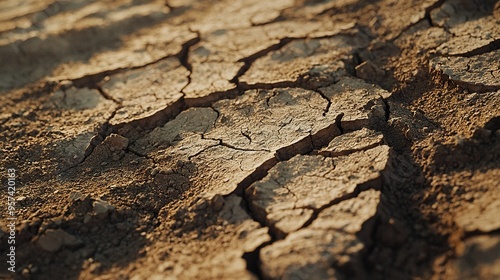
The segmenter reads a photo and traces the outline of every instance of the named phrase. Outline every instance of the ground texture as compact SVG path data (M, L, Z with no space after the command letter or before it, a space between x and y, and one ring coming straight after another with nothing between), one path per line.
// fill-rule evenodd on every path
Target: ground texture
M184 0L154 1L120 0L94 1L10 0L0 2L0 138L3 198L7 195L7 169L16 169L16 274L3 269L0 278L64 279L500 279L500 2L489 0L354 0L206 1ZM8 254L7 199L2 200L1 260Z

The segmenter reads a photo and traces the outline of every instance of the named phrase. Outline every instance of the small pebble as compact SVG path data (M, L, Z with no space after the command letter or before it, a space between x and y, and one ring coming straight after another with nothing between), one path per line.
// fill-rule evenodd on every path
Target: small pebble
M151 172L151 175L154 176L158 174L159 173L159 169L158 168L154 168Z

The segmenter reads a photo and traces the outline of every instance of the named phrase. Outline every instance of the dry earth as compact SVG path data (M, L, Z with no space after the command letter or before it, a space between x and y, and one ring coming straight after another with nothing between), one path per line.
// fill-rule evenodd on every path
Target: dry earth
M150 1L126 0L5 0L0 3L0 135L2 187L1 229L1 278L44 279L500 279L500 3L493 0L331 0L235 0L204 1L186 0ZM7 271L6 255L10 252L7 203L8 169L15 169L16 194L15 273Z

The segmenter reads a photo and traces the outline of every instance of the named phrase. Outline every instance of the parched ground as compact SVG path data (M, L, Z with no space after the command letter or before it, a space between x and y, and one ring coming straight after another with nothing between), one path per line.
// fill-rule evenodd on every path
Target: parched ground
M1 278L54 279L500 279L500 2L489 0L331 0L203 0L140 1L136 0L23 0L0 1L0 160L2 183L0 219ZM15 169L16 273L8 272L6 261L9 252L8 169Z

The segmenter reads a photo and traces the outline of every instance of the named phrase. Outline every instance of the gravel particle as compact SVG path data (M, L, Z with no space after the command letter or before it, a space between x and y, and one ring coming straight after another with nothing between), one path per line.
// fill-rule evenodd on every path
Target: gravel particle
M76 237L60 229L49 229L39 238L38 243L39 246L46 251L51 252L56 252L60 250L63 246L71 249L75 249L83 245L82 241Z

